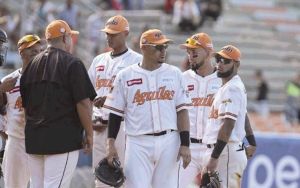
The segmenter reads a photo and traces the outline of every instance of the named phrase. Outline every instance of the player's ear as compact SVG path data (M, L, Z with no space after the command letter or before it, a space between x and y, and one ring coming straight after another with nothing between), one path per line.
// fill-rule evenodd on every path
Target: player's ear
M128 37L129 33L129 31L125 30L127 31L124 31L125 36Z
M237 68L239 68L240 64L240 61L236 61L234 62Z

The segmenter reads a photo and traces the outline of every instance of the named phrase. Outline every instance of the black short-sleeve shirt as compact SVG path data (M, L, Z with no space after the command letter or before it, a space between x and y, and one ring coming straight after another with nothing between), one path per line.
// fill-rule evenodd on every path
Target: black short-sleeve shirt
M26 152L30 154L55 154L64 153L80 149L82 148L82 135L83 129L77 112L76 105L79 101L88 98L92 100L95 98L96 94L92 84L89 78L86 70L81 60L75 57L71 54L62 50L56 48L50 47L43 52L37 55L33 60L26 68L21 78L20 90L22 99L23 106L25 109L26 124L25 129L25 140Z

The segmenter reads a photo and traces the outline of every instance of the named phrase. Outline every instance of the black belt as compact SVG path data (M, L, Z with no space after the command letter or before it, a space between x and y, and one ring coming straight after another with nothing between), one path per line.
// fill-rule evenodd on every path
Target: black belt
M95 120L94 118L93 123L97 124L97 122L101 122L99 123L103 124L107 125L108 124L108 120L104 120L100 117L95 117Z
M207 148L211 148L215 147L216 144L207 144Z
M153 136L161 136L166 134L170 131L161 131L163 132L153 133L146 134L144 135ZM174 130L171 130L172 133Z
M190 138L192 144L193 143L202 143L202 139Z

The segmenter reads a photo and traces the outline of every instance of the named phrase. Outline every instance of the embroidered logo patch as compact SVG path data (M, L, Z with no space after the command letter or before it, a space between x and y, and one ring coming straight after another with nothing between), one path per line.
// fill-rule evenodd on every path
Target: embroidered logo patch
M104 71L104 67L105 69L104 65L101 65L96 67L96 71Z
M194 89L194 85L188 85L188 91L193 91Z
M143 83L142 80L142 78L137 78L139 79L135 79L127 81L127 85L129 86L141 84Z

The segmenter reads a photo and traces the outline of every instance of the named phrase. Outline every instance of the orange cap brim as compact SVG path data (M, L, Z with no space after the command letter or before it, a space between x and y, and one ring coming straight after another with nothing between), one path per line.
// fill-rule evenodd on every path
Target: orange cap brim
M18 49L20 52L27 48L29 48L33 46L35 44L41 41L42 40L38 40L34 41L27 43L22 44Z
M154 42L148 42L151 44L157 45L169 43L173 43L173 40L165 38ZM146 44L141 44L144 45L148 45Z
M202 47L203 46L196 46L188 44L181 44L180 47L182 49L190 48L195 49Z
M106 33L113 34L117 34L122 32L124 31L118 31L107 28L103 28L105 29L100 30Z
M71 33L73 35L79 35L79 31L76 31L72 30Z
M217 54L227 59L233 59L231 57L221 51L219 52L217 52L213 55L215 56Z

